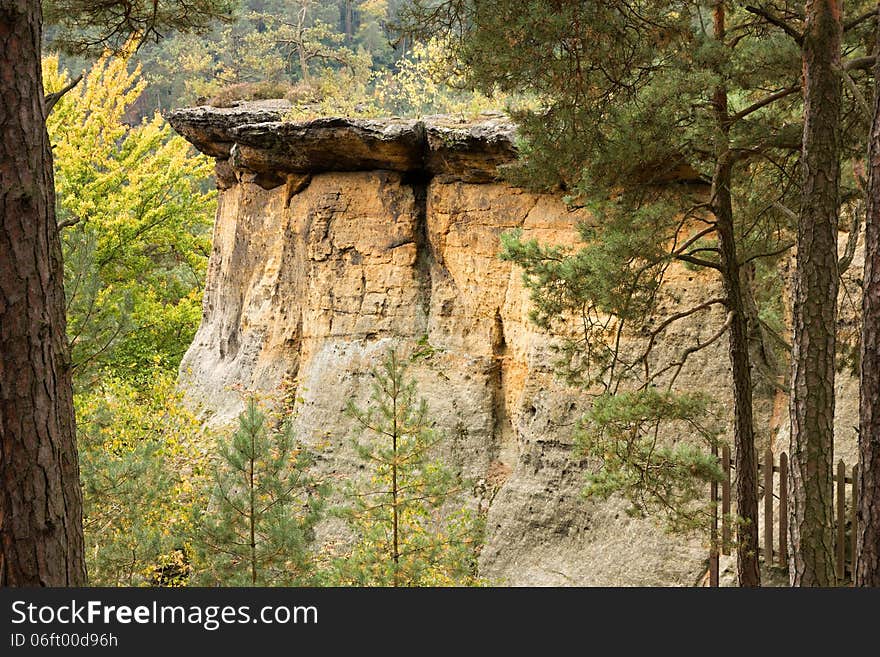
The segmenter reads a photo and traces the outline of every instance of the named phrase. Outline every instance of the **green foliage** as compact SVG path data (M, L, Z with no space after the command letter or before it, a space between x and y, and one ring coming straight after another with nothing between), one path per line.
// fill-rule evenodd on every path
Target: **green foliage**
M145 46L140 56L150 82L150 106L177 106L220 95L224 87L249 83L276 82L290 87L299 83L310 83L319 88L326 84L327 70L345 75L348 69L366 66L368 70L382 70L390 67L399 55L392 46L384 25L397 10L400 0L342 0L318 2L314 0L244 0L234 15L234 21L227 25L217 25L206 35L173 34L158 44Z
M288 117L292 120L304 120L320 116L358 116L362 117L394 115L398 116L419 117L430 114L455 114L466 117L472 117L486 111L525 101L519 97L497 93L486 95L465 87L463 76L457 70L448 44L439 39L431 39L427 43L414 45L410 52L398 59L393 69L374 71L369 57L363 53L348 58L346 67L341 69L325 68L311 81L312 99L296 105Z
M589 475L584 494L589 497L607 498L613 494L622 494L630 504L629 514L641 516L658 512L664 515L671 531L683 532L708 528L712 510L706 499L706 483L713 481L720 482L723 476L717 458L706 452L706 448L717 447L720 430L717 426L705 423L710 399L702 394L674 394L650 388L632 392L598 396L575 434L577 450L598 467ZM667 444L659 437L660 425L690 439ZM689 441L696 437L703 444L699 446Z
M184 139L177 137L159 115L129 128L124 115L143 91L145 84L137 67L128 73L126 58L104 57L96 62L82 83L64 96L49 116L48 127L53 145L58 210L65 261L65 285L68 307L68 327L77 384L88 385L107 370L128 376L157 367L169 372L175 370L197 327L201 315L200 300L210 243L210 230L216 206L214 191L204 191L212 167L205 156L196 156ZM47 91L58 90L68 81L68 73L59 69L57 55L44 59L44 80Z
M228 438L221 438L218 444L219 459L214 465L214 485L208 509L196 512L202 558L200 580L216 585L251 586L305 585L311 581L312 560L309 549L314 527L321 517L326 490L307 473L314 459L303 446L295 441L288 421L275 430L271 428L266 414L251 397L238 420L238 429Z
M483 111L497 109L513 102L512 96L503 94L493 89L490 94L485 95L467 87L464 77L454 59L454 52L449 43L440 38L433 38L424 43L417 43L407 55L399 59L393 72L378 73L375 78L375 90L376 102L387 113L403 116L420 116L440 113L473 116Z
M220 0L198 0L208 10L199 20L186 19L184 29L163 31L161 40L152 32L131 59L141 67L147 86L128 114L148 117L156 109L199 103L227 106L238 100L287 98L293 102L296 118L332 115L373 116L388 114L416 116L433 113L477 114L484 110L502 107L518 94L478 93L467 84L448 42L441 38L415 42L389 28L406 0L242 0L229 15L229 4ZM82 49L65 26L64 5L85 5L79 0L55 0L50 6L50 17L61 25L49 28L49 42L80 53ZM123 36L130 32L125 29L84 49L91 52L102 42L121 52L126 50ZM170 16L167 11L177 3L170 0L159 2L157 25ZM80 69L85 60L64 54L66 67ZM134 21L141 21L146 31L151 23L135 13Z
M332 583L365 586L436 586L477 584L476 560L482 532L481 519L465 508L458 508L456 498L464 489L464 483L439 460L430 457L430 453L443 439L432 430L425 401L417 397L415 382L406 379L406 365L395 350L390 350L380 368L373 370L373 390L370 404L364 409L350 402L348 411L365 440L355 440L355 447L370 475L367 481L353 483L344 491L349 504L338 512L347 520L356 537L350 552L334 561L334 570L328 575Z
M414 350L410 358L411 362L426 361L432 359L435 354L442 350L430 344L429 336L425 333L417 342Z
M92 386L75 396L81 476L84 498L84 525L87 565L91 584L99 586L138 586L154 583L157 566L166 565L164 584L184 584L188 578L189 564L184 555L192 538L190 508L201 504L200 495L207 455L200 441L201 431L198 421L183 405L172 375L157 371L148 381L136 386L125 379L108 373ZM170 578L167 566L178 561L177 576Z
M529 290L532 303L530 318L540 327L554 330L561 338L556 348L561 356L557 364L560 372L571 382L590 386L597 383L605 388L616 388L622 377L631 373L632 367L621 369L619 359L619 338L626 327L641 327L655 311L655 301L666 270L673 258L665 244L672 240L680 227L669 201L658 197L653 203L632 209L615 201L593 203L591 207L595 215L604 217L603 222L579 224L579 232L583 245L577 248L543 245L534 240L524 240L520 230L502 235L502 259L513 262L522 268L524 283ZM573 321L578 330L573 332L567 328Z
M164 34L172 30L202 33L216 20L227 19L235 4L235 0L154 0L147 2L128 0L45 0L42 4L45 23L55 27L53 31L55 43L66 50L82 53L101 53L107 48L122 50L131 38L159 40Z

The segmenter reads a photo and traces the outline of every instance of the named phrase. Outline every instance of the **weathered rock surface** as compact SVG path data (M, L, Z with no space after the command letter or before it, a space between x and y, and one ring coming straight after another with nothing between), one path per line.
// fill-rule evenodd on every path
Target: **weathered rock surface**
M576 222L595 220L583 211L571 211L553 196L528 193L494 180L497 168L513 157L513 128L497 114L468 125L434 117L421 122L328 120L299 125L267 120L245 107L233 111L199 108L172 113L170 121L201 150L219 157L225 168L206 287L202 324L181 366L181 381L189 399L201 406L213 425L228 425L242 408L241 389L297 397L295 424L299 437L320 449L320 467L332 478L346 479L357 474L344 407L350 399L367 400L371 369L394 344L412 359L411 372L445 436L444 456L477 483L470 503L488 508L487 541L481 555L481 572L495 582L516 585L693 585L705 571L707 549L700 539L671 538L652 521L629 518L621 501L586 502L580 494L587 465L572 455L572 427L584 409L585 397L552 374L554 336L540 332L528 319L529 298L518 271L498 258L500 234L516 227L540 241L573 245ZM686 387L717 393L723 409L730 406L726 348L722 341L691 358L678 379ZM724 320L722 310L693 316L665 333L659 357L670 357L713 334ZM700 299L719 284L711 276L682 268L671 271L665 299L670 308ZM784 428L784 401L766 392L756 396L762 449ZM841 427L854 420L842 415Z
M335 117L293 122L281 120L291 107L287 101L260 101L252 103L241 103L229 108L198 107L169 111L167 118L177 131L204 153L221 160L229 158L233 169L255 173L268 189L281 184L284 179L278 174L338 171L367 171L380 169L401 172L421 172L475 182L486 182L494 179L498 165L508 162L515 156L515 130L513 124L500 113L487 113L474 122L443 115L433 116L422 119L364 119Z
M234 141L230 132L238 126L256 123L278 121L292 109L291 104L285 100L267 100L234 105L227 108L219 108L207 106L183 109L169 112L166 117L176 131L207 155L218 158L227 158Z

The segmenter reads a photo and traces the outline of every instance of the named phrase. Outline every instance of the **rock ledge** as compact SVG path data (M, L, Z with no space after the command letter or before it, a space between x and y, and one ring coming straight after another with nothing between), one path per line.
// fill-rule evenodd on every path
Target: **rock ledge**
M471 182L489 182L498 179L498 168L516 159L515 126L504 114L497 112L485 113L472 120L446 115L427 116L422 119L403 119L395 117L372 119L334 117L300 121L287 121L284 117L292 107L286 100L240 102L229 108L204 106L174 110L165 115L174 129L203 153L216 158L226 177L233 171L255 174L254 178L268 188L282 183L285 175L341 171L386 170Z

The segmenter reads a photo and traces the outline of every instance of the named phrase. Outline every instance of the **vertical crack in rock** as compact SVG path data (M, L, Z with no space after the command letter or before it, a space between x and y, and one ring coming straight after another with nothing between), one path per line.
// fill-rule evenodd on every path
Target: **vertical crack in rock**
M515 440L515 431L507 407L507 400L506 361L508 350L500 308L496 308L492 333L492 342L493 420L493 444L490 454L491 462L498 462L505 442L508 437Z
M432 271L437 262L429 236L427 204L428 188L432 177L425 171L416 171L404 174L400 183L411 188L414 200L415 220L415 228L414 235L416 246L416 261L415 265L420 292L419 296L424 329L427 334L433 286Z

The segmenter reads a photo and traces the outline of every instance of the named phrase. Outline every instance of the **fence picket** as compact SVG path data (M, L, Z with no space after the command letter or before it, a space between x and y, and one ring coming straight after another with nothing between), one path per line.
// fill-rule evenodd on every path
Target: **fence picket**
M787 453L784 452L780 454L780 463L779 467L780 477L779 532L779 562L782 567L787 567L787 540L788 536L787 532L788 516L788 460Z
M722 465L724 476L722 483L722 553L726 555L730 555L730 543L731 537L730 524L731 502L731 467L730 448L726 444L722 446Z
M771 449L768 447L765 451L764 466L763 470L764 480L764 540L765 562L769 564L773 563L773 463L774 461Z
M840 460L837 466L837 546L837 577L838 585L844 581L845 566L845 491L846 479L845 466L844 462Z
M859 466L855 464L852 468L852 494L851 498L852 502L851 511L851 553L850 557L851 573L851 577L854 582L855 578L855 569L857 558L858 515L858 480Z
M710 541L711 542L710 555L710 567L709 586L714 587L719 587L719 558L718 525L718 484L717 480L713 480L710 485L710 493L713 512ZM712 444L712 454L717 460L718 456L718 448L717 444Z

